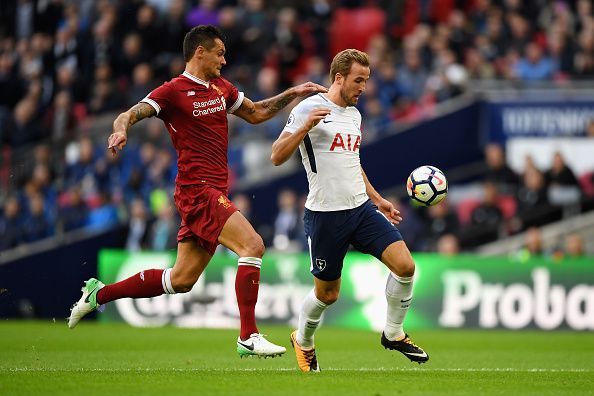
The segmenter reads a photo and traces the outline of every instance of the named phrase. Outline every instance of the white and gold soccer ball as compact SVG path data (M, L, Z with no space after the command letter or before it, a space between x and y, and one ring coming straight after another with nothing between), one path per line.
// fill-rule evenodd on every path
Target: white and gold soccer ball
M406 187L408 195L411 199L413 204L420 206L432 206L438 204L446 197L448 189L448 183L444 173L435 166L427 165L423 165L412 171L407 180Z

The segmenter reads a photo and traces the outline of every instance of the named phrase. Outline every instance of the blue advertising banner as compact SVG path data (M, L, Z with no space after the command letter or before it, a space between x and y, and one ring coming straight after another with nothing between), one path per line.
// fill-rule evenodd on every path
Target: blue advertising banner
M585 136L586 127L589 121L594 120L594 100L568 100L528 101L523 99L515 101L490 101L484 102L483 125L486 129L489 141L504 142L509 138L526 137L578 137Z

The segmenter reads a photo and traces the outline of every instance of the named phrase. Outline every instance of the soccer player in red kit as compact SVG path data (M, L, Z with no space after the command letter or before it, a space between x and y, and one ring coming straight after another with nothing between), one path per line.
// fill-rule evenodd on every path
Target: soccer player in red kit
M262 238L228 198L228 167L227 163L228 131L227 113L231 113L253 124L268 120L296 98L328 90L320 85L309 82L293 87L274 97L254 103L221 75L221 68L226 64L224 39L217 27L200 25L190 30L184 38L183 53L186 63L183 74L158 87L139 103L117 117L113 125L113 132L108 139L108 148L114 155L126 145L128 128L144 118L156 116L163 121L170 135L178 157L178 169L174 199L182 220L179 230L177 256L173 268L164 270L158 269L145 270L129 278L107 286L93 278L85 282L80 300L73 306L68 324L71 329L88 313L111 301L125 297L142 298L190 291L209 262L219 243L239 255L235 286L240 315L241 327L236 349L240 355L277 356L285 353L285 348L269 342L258 332L254 312L258 294L261 262L264 251Z

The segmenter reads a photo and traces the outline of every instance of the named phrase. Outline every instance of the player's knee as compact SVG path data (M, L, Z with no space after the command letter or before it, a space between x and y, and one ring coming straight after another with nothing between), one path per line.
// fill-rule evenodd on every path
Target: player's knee
M196 278L192 277L182 277L176 278L172 277L171 282L172 280L172 286L176 293L186 293L192 290L193 287L197 280Z
M330 305L334 303L338 300L339 296L339 291L337 290L325 290L321 291L316 291L316 298L325 304Z
M398 264L396 268L397 269L396 274L396 275L404 277L411 277L414 275L415 271L415 264L413 258L408 258L410 259L403 260L399 263Z
M244 252L239 252L240 257L257 257L262 258L265 252L265 247L262 238L257 234L250 238L247 242L243 248Z

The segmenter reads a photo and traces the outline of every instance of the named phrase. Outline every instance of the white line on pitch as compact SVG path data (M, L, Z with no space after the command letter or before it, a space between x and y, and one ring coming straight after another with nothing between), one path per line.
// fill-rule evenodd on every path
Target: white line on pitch
M238 368L234 369L230 368L124 368L120 369L112 368L75 368L71 369L61 368L39 368L24 367L20 368L0 368L0 372L52 372L83 373L90 372L123 373L132 372L136 373L149 372L257 372L274 372L278 371L283 372L298 371L293 368ZM528 368L524 369L518 368L388 368L380 367L378 368L323 368L322 371L331 372L349 372L353 371L358 372L511 372L534 373L581 373L594 372L594 369L566 368L554 369L556 368Z

